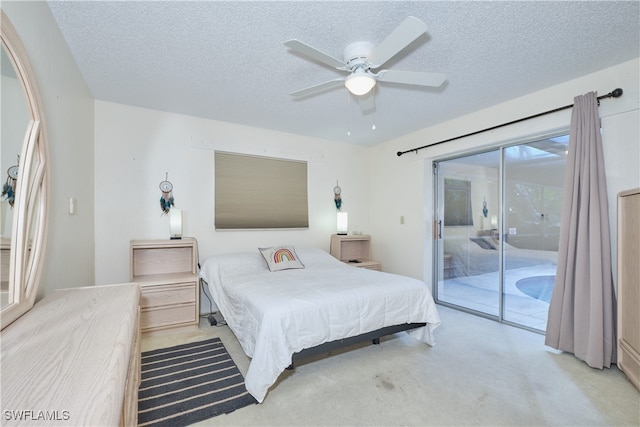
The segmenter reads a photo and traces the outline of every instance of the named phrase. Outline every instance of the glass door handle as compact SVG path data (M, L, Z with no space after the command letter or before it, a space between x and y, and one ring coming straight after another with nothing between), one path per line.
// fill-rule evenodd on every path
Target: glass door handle
M433 223L433 236L434 240L437 239L441 239L442 237L442 220L434 220Z

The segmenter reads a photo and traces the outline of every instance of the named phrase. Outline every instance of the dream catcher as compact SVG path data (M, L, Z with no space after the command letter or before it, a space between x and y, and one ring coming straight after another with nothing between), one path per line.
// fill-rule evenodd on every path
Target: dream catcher
M7 171L7 178L6 182L3 187L2 194L2 198L8 201L9 205L13 208L15 200L15 195L17 179L19 171L19 166L20 165L15 165L10 167ZM19 164L19 156L18 157L18 164Z
M340 210L342 204L341 193L341 189L338 185L338 181L337 180L336 185L334 188L334 200L337 210Z
M164 180L159 184L160 190L161 188L162 195L160 199L160 203L162 214L168 214L172 206L174 206L174 200L172 192L173 188L172 183L168 181L168 173L167 173Z

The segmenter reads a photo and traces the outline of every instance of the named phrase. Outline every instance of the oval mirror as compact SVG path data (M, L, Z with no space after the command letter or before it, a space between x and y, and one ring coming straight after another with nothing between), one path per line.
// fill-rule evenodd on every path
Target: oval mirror
M0 132L1 140L0 148L2 173L6 173L0 208L0 222L2 242L2 295L0 320L2 329L32 307L37 293L42 266L46 232L48 192L48 155L40 97L26 52L13 26L2 10L0 27L2 46L0 100L2 127Z
M15 193L19 168L19 157L21 152L24 135L31 118L24 90L11 60L3 43L0 58L0 123L2 123L0 130L0 173L7 173L3 178L2 198L0 202L1 273L0 286L0 308L4 308L12 301L13 293L9 286L10 254L12 235L13 210L15 201Z

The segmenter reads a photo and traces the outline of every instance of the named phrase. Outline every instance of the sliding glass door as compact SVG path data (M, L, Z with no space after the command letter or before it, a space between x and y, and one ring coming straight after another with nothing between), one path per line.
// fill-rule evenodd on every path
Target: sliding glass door
M437 173L437 219L436 223L437 237L437 248L439 271L437 297L440 302L445 302L495 317L499 317L500 305L497 296L500 292L499 266L501 259L497 243L497 230L499 217L500 195L500 151L484 152L440 162L436 165Z
M560 218L568 136L508 147L503 150L504 178L504 202L505 210L503 230L504 240L503 244L504 264L504 307L503 318L507 321L544 331L546 327L548 309L555 278L559 237Z
M562 136L434 162L434 171L436 175L434 226L435 295L438 302L526 328L544 332L556 267L565 162L568 137Z

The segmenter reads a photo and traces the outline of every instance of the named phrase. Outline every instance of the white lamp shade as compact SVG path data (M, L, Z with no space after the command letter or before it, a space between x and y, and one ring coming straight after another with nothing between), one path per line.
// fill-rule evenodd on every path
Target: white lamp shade
M341 235L345 235L347 234L348 226L348 213L346 212L338 212L337 215L337 234Z
M367 93L375 86L376 82L375 78L369 75L362 73L355 73L348 76L345 80L345 85L349 91L355 95L363 95Z
M170 239L180 239L182 236L182 210L177 208L172 208L169 213L170 233Z

